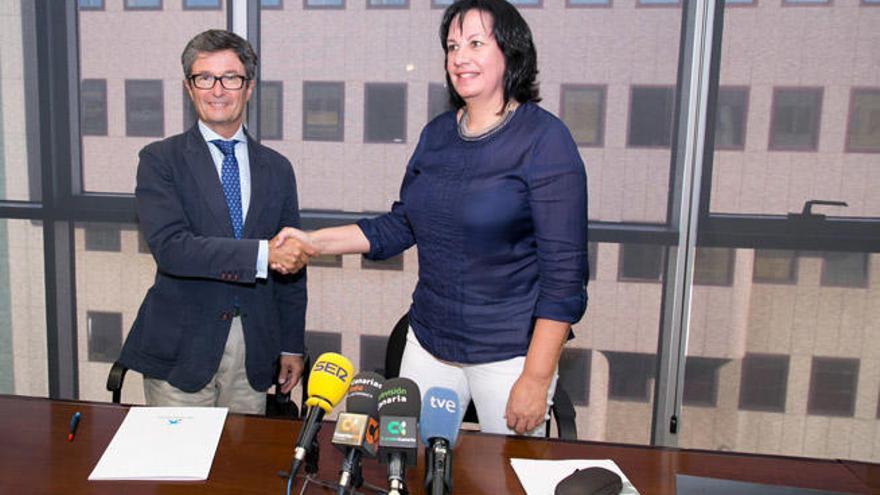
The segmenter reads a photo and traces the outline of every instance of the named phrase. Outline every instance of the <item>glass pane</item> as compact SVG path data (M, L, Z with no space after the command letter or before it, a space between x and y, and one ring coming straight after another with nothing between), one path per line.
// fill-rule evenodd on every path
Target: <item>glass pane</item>
M876 191L880 189L880 77L871 67L876 67L876 54L864 47L877 45L878 11L861 0L849 5L827 0L787 0L775 2L728 0L724 20L710 205L710 212L777 215L801 211L806 201L816 199L843 201L849 206L821 206L814 211L830 216L879 217L880 209Z
M155 263L148 250L143 249L141 236L135 225L95 222L75 224L76 285L80 400L111 401L111 395L104 387L112 363L118 358L119 352L148 288L152 285L155 275ZM142 375L130 371L125 378L122 401L128 403L143 404Z
M730 250L731 284L693 285L679 446L687 448L711 449L781 455L858 460L876 462L880 459L876 445L879 376L876 318L878 283L877 253L771 251L740 248ZM705 254L708 248L698 248L697 265ZM693 402L694 394L704 399L716 399ZM702 371L691 365L702 361Z
M133 193L139 150L149 143L181 132L194 122L186 93L182 88L183 73L180 64L180 56L187 42L199 32L212 28L225 28L227 22L225 9L228 2L215 1L147 0L125 0L125 2L105 2L102 9L80 9L78 17L81 89L81 185L84 192ZM137 63L132 63L132 49L137 53ZM161 36L157 36L156 26L162 26ZM120 49L120 40L124 40L127 49Z
M2 219L0 223L0 394L11 394L48 397L48 365L47 340L42 223L37 221Z

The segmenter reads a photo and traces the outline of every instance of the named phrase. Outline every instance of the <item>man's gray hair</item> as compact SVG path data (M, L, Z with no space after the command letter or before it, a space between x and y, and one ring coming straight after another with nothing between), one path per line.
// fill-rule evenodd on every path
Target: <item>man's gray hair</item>
M189 41L181 55L181 62L185 78L190 79L192 66L199 54L206 52L211 53L226 50L233 50L238 56L245 68L247 78L252 80L255 78L258 58L249 42L235 33L224 30L213 29L202 32Z

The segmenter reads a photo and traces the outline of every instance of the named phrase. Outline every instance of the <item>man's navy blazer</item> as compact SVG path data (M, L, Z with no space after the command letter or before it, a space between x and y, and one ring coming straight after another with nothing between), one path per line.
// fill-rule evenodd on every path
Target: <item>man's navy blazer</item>
M252 191L241 239L235 239L219 177L206 142L196 124L189 131L149 145L142 149L137 173L136 202L140 226L157 265L156 281L147 293L121 352L120 363L149 377L161 379L186 392L194 392L204 387L215 374L222 356L236 305L240 309L246 347L246 365L249 382L255 390L265 390L272 384L274 363L281 352L303 353L304 349L304 329L307 298L305 268L295 275L283 276L270 271L267 279L256 279L256 265L259 239L270 239L284 226L300 226L295 176L290 162L278 153L248 138Z

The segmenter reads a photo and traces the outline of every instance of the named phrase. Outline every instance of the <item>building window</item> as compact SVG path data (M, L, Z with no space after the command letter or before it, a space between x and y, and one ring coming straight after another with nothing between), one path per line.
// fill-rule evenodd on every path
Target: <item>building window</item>
M428 120L429 122L438 116L448 111L453 110L448 91L445 84L433 83L428 84Z
M725 6L734 6L732 7L741 6L752 6L756 4L756 0L725 0Z
M345 0L304 0L304 7L308 9L312 8L343 9L345 6Z
M726 363L726 359L711 358L688 356L686 359L685 370L684 389L682 398L684 406L715 407L717 403L718 379L718 369Z
M847 358L813 357L807 410L808 414L816 415L852 417L854 412L860 360Z
M324 141L344 141L344 82L311 82L305 81L303 85L303 140Z
M308 264L309 266L322 267L341 268L343 263L341 255L320 254L322 255L315 256L309 259Z
M260 81L260 138L264 140L279 140L283 138L283 82L279 81Z
M620 258L618 270L618 279L622 281L644 281L659 282L661 278L662 268L664 256L664 249L662 246L646 244L621 244L620 253Z
M758 283L794 284L797 280L797 256L794 251L786 250L760 249L755 249L755 255L752 281Z
M579 406L588 406L589 404L591 369L591 363L592 351L588 349L570 348L566 347L562 351L559 362L559 385L567 392L573 404Z
M583 7L607 7L611 6L611 0L567 0L566 7L570 8Z
M431 2L432 8L444 8L450 5L455 1L453 0L432 0Z
M652 354L613 352L604 351L609 363L609 399L642 402L648 402L650 398L649 385L655 374L655 364L656 356Z
M84 226L85 247L86 251L121 252L121 233L117 224L103 223L89 223Z
M78 0L78 6L80 10L104 10L104 4L103 0Z
M598 249L598 244L594 242L589 242L587 247L588 261L588 280L596 280L597 261Z
M735 251L730 248L699 247L696 251L694 274L694 284L701 285L730 286L733 280Z
M804 6L827 5L830 3L830 0L783 0L783 5L790 6L790 5L799 6Z
M306 350L311 358L314 360L320 355L327 352L341 353L341 334L336 332L312 331L305 331L304 341Z
M140 137L162 137L164 133L163 80L125 80L126 122L126 135Z
M864 288L868 286L869 253L845 252L831 251L833 252L824 252L822 256L823 260L821 279L821 286L840 287Z
M365 257L361 257L361 269L389 270L403 271L403 256L402 254L383 260L371 260Z
M105 79L85 79L81 81L80 92L80 99L81 135L104 136L108 135L107 111L107 88Z
M854 152L880 152L880 89L874 88L872 89L854 89L851 94L850 111L847 134L847 151Z
M360 370L377 372L384 375L385 371L385 357L388 339L388 336L366 335L360 335Z
M220 0L183 0L183 9L213 10L217 10L221 9Z
M769 145L769 150L796 151L815 151L818 145L820 120L823 96L823 88L774 88Z
M183 88L183 130L186 131L190 129L194 125L195 125L198 119L194 106L186 88Z
M162 10L162 0L125 0L124 8L127 10Z
M602 146L604 136L605 104L605 87L601 86L569 85L562 85L561 92L560 117L570 130L575 141L580 146Z
M720 88L716 110L715 139L715 149L732 150L740 150L744 149L746 131L748 88Z
M265 9L278 10L283 9L283 0L260 0L260 5L261 9Z
M507 0L512 4L521 7L542 7L542 0Z
M404 9L409 8L409 0L367 0L367 8L377 8L400 9Z
M365 88L365 118L364 141L370 143L404 143L406 139L406 84L390 83L366 83Z
M744 410L779 412L785 412L787 383L789 368L789 356L785 355L757 354L746 354L742 361L739 403L739 409Z
M679 6L679 0L638 0L638 6L652 7L656 7L658 6L662 7L675 6Z
M138 252L141 254L151 254L148 243L147 243L142 231L138 229L137 233L138 239Z
M122 342L122 313L87 311L87 320L88 360L94 362L115 362L120 353Z
M632 87L631 94L629 117L628 146L633 147L667 147L671 146L674 95L672 87Z

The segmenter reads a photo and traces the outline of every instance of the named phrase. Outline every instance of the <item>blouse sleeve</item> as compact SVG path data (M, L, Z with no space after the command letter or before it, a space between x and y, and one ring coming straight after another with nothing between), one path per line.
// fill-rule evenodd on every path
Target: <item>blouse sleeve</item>
M587 179L585 169L576 146L567 129L559 122L557 126L547 126L536 141L527 175L530 194L529 200L534 224L539 271L539 292L534 317L574 323L580 320L586 309L587 299L586 284L588 279L587 242Z

